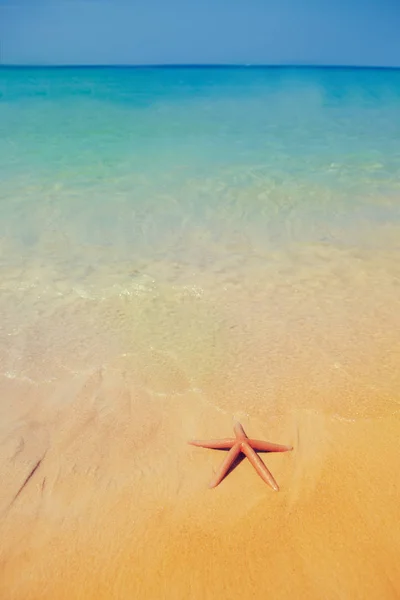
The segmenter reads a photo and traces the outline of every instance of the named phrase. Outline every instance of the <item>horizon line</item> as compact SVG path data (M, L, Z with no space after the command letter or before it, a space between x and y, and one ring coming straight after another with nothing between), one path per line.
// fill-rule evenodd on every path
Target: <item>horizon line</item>
M383 70L399 70L400 66L388 65L327 64L297 63L192 63L142 63L138 64L132 63L103 63L86 63L81 64L67 63L58 64L50 63L0 63L0 68L72 68L92 69L99 68L113 68L142 69L157 68L161 69L176 68L232 68L253 69L282 68L305 69L360 69Z

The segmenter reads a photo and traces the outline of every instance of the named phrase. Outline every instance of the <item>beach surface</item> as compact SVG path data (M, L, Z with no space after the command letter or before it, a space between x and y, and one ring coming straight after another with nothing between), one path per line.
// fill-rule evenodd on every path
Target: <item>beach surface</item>
M215 286L215 275L196 273L194 284L166 284L177 265L153 265L152 293L124 296L116 292L101 302L77 295L72 286L55 307L56 292L26 284L13 312L8 300L7 321L14 350L2 354L0 437L1 506L0 597L9 600L163 598L265 598L397 598L400 592L399 451L400 420L399 329L398 264L386 230L386 251L360 257L358 251L313 247L280 258L250 273L248 269L225 286ZM189 446L188 440L231 437L234 419L240 421L250 437L294 446L293 452L263 455L281 489L276 493L261 480L246 459L240 463L215 490L207 488L225 453ZM13 325L13 313L16 320L27 314L22 346ZM109 282L110 273L95 275ZM11 275L2 288L14 285Z
M215 490L207 487L224 453L188 446L188 438L226 437L232 434L232 415L199 401L199 394L192 390L160 398L136 384L125 362L63 384L32 387L2 380L1 493L1 560L0 595L6 600L162 598L232 598L243 597L287 599L292 598L398 598L400 590L399 474L400 415L381 414L358 420L338 418L321 407L296 409L261 418L236 411L249 436L295 446L292 453L263 455L281 488L275 493L257 475L247 460L239 464Z

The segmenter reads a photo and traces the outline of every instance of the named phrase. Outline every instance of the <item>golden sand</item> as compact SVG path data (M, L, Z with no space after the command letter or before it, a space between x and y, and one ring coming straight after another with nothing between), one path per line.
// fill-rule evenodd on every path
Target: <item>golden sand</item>
M175 283L164 286L157 265L129 290L120 288L127 274L96 273L96 277L112 281L112 293L93 300L88 278L85 293L76 285L54 284L55 274L38 273L18 292L14 282L29 279L20 273L2 279L0 351L0 599L8 600L237 599L394 599L400 597L400 324L399 263L394 252L358 255L357 250L333 250L322 246L282 257L255 258L250 277L247 264L234 281L224 272L180 276L172 267ZM249 436L295 446L292 453L263 456L281 488L277 494L264 484L246 459L213 491L207 487L224 454L187 445L189 438L230 437L234 418L240 420ZM53 280L53 285L38 290L36 281Z
M277 494L264 484L245 460L213 491L206 487L223 454L188 446L188 438L231 436L232 420L225 412L204 404L196 391L166 396L149 394L134 385L122 366L111 369L58 386L19 385L3 379L0 391L3 401L18 391L21 403L2 407L3 416L9 410L8 431L3 427L0 451L2 470L1 504L0 597L6 600L165 598L299 598L398 598L400 593L399 444L400 414L349 421L327 413L321 401L320 410L300 409L262 419L235 413L251 436L294 445L293 453L265 455L265 460L282 488Z

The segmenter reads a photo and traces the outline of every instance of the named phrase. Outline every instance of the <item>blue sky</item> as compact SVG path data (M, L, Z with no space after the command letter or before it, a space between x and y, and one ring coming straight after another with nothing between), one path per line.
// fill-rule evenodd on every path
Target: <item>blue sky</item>
M24 64L162 64L181 63L324 64L390 66L400 66L400 0L127 0L0 0L0 38L2 62Z

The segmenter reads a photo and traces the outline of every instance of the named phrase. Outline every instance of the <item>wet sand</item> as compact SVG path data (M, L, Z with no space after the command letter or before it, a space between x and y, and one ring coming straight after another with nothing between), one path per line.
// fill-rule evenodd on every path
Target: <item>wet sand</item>
M64 280L47 266L4 272L1 283L0 374L0 597L5 600L122 599L208 599L221 598L394 599L400 596L399 444L400 430L400 314L398 236L387 236L381 251L312 246L281 254L256 255L241 266L240 252L232 269L195 272L168 262L152 263L150 274L138 275L127 289L128 268L99 267L79 285ZM234 419L240 420L249 436L295 447L292 453L263 455L281 489L278 493L269 488L244 459L214 491L207 487L224 453L189 446L188 439L231 436ZM94 294L107 281L108 293Z

